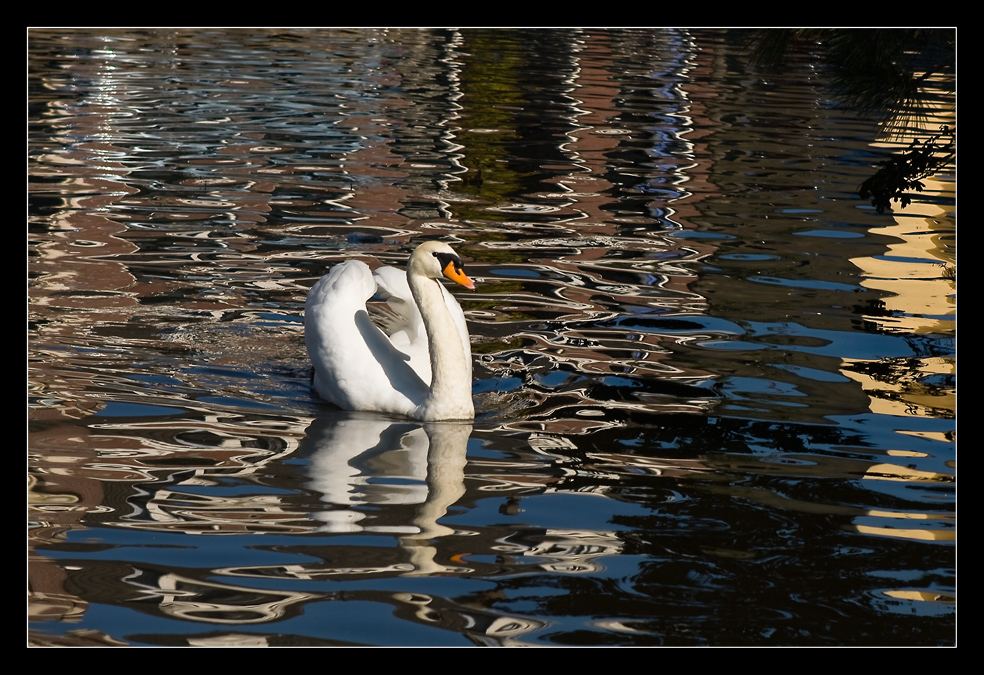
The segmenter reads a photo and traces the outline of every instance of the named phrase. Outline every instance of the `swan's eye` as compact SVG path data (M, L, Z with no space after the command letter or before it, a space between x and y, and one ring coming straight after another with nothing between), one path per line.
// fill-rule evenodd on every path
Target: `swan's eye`
M435 252L434 255L437 259L441 267L442 274L449 279L471 290L475 290L475 284L464 272L462 262L458 256L452 253L442 252Z
M442 271L448 269L449 265L453 265L454 272L458 274L463 274L463 265L460 259L454 254L443 252L435 252L433 255L437 258L440 264Z

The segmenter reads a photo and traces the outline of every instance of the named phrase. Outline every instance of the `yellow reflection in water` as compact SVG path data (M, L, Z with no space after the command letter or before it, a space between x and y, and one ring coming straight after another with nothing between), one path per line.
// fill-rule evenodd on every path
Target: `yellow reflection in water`
M851 260L865 275L862 285L883 292L884 312L865 318L886 332L955 337L955 214L939 204L955 204L955 181L933 177L924 180L923 198L903 208L897 206L886 226L877 228L876 233L894 239L883 255L876 257L859 257ZM845 358L843 374L861 383L870 398L870 410L877 414L910 416L916 411L934 411L934 416L955 414L955 393L952 388L929 387L905 377L874 379ZM918 380L924 380L934 375L952 377L955 372L955 357L923 356L917 366L908 366L910 372L918 371ZM922 140L935 134L942 125L954 126L952 111L940 111L937 115L925 121L921 132L893 140L888 149L897 152L918 136Z

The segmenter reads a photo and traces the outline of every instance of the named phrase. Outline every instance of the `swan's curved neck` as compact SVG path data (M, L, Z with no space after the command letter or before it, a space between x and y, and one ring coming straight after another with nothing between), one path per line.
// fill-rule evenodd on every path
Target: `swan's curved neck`
M474 410L472 400L470 369L459 332L448 310L439 281L425 276L411 266L407 274L411 291L420 310L428 339L432 378L427 399L421 407L427 408L435 419L461 419L472 418Z

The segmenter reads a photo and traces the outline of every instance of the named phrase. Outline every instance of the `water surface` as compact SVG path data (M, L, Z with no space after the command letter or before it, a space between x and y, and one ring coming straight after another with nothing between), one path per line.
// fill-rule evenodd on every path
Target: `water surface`
M937 175L909 208L880 215L855 193L876 162L909 141L880 139L878 126L833 101L814 55L798 52L780 74L750 68L742 35L717 30L400 30L36 30L29 39L30 637L32 645L623 646L951 645L955 643L955 281L954 174ZM427 238L446 239L465 259L478 292L456 291L472 332L477 420L429 425L331 409L311 394L302 325L305 292L333 263L350 258L398 266ZM925 129L954 121L932 110Z

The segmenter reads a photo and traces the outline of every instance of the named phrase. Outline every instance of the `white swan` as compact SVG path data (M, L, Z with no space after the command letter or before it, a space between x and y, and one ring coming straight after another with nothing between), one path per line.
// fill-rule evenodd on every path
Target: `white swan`
M443 276L474 291L474 283L465 275L459 256L444 242L428 241L416 248L410 257L406 273L386 266L372 273L364 262L351 260L338 264L308 292L305 310L305 341L314 369L314 387L320 397L346 410L384 412L423 421L473 419L471 350L462 309L438 279ZM370 320L365 303L376 294L385 299L392 313L384 323L385 332Z

